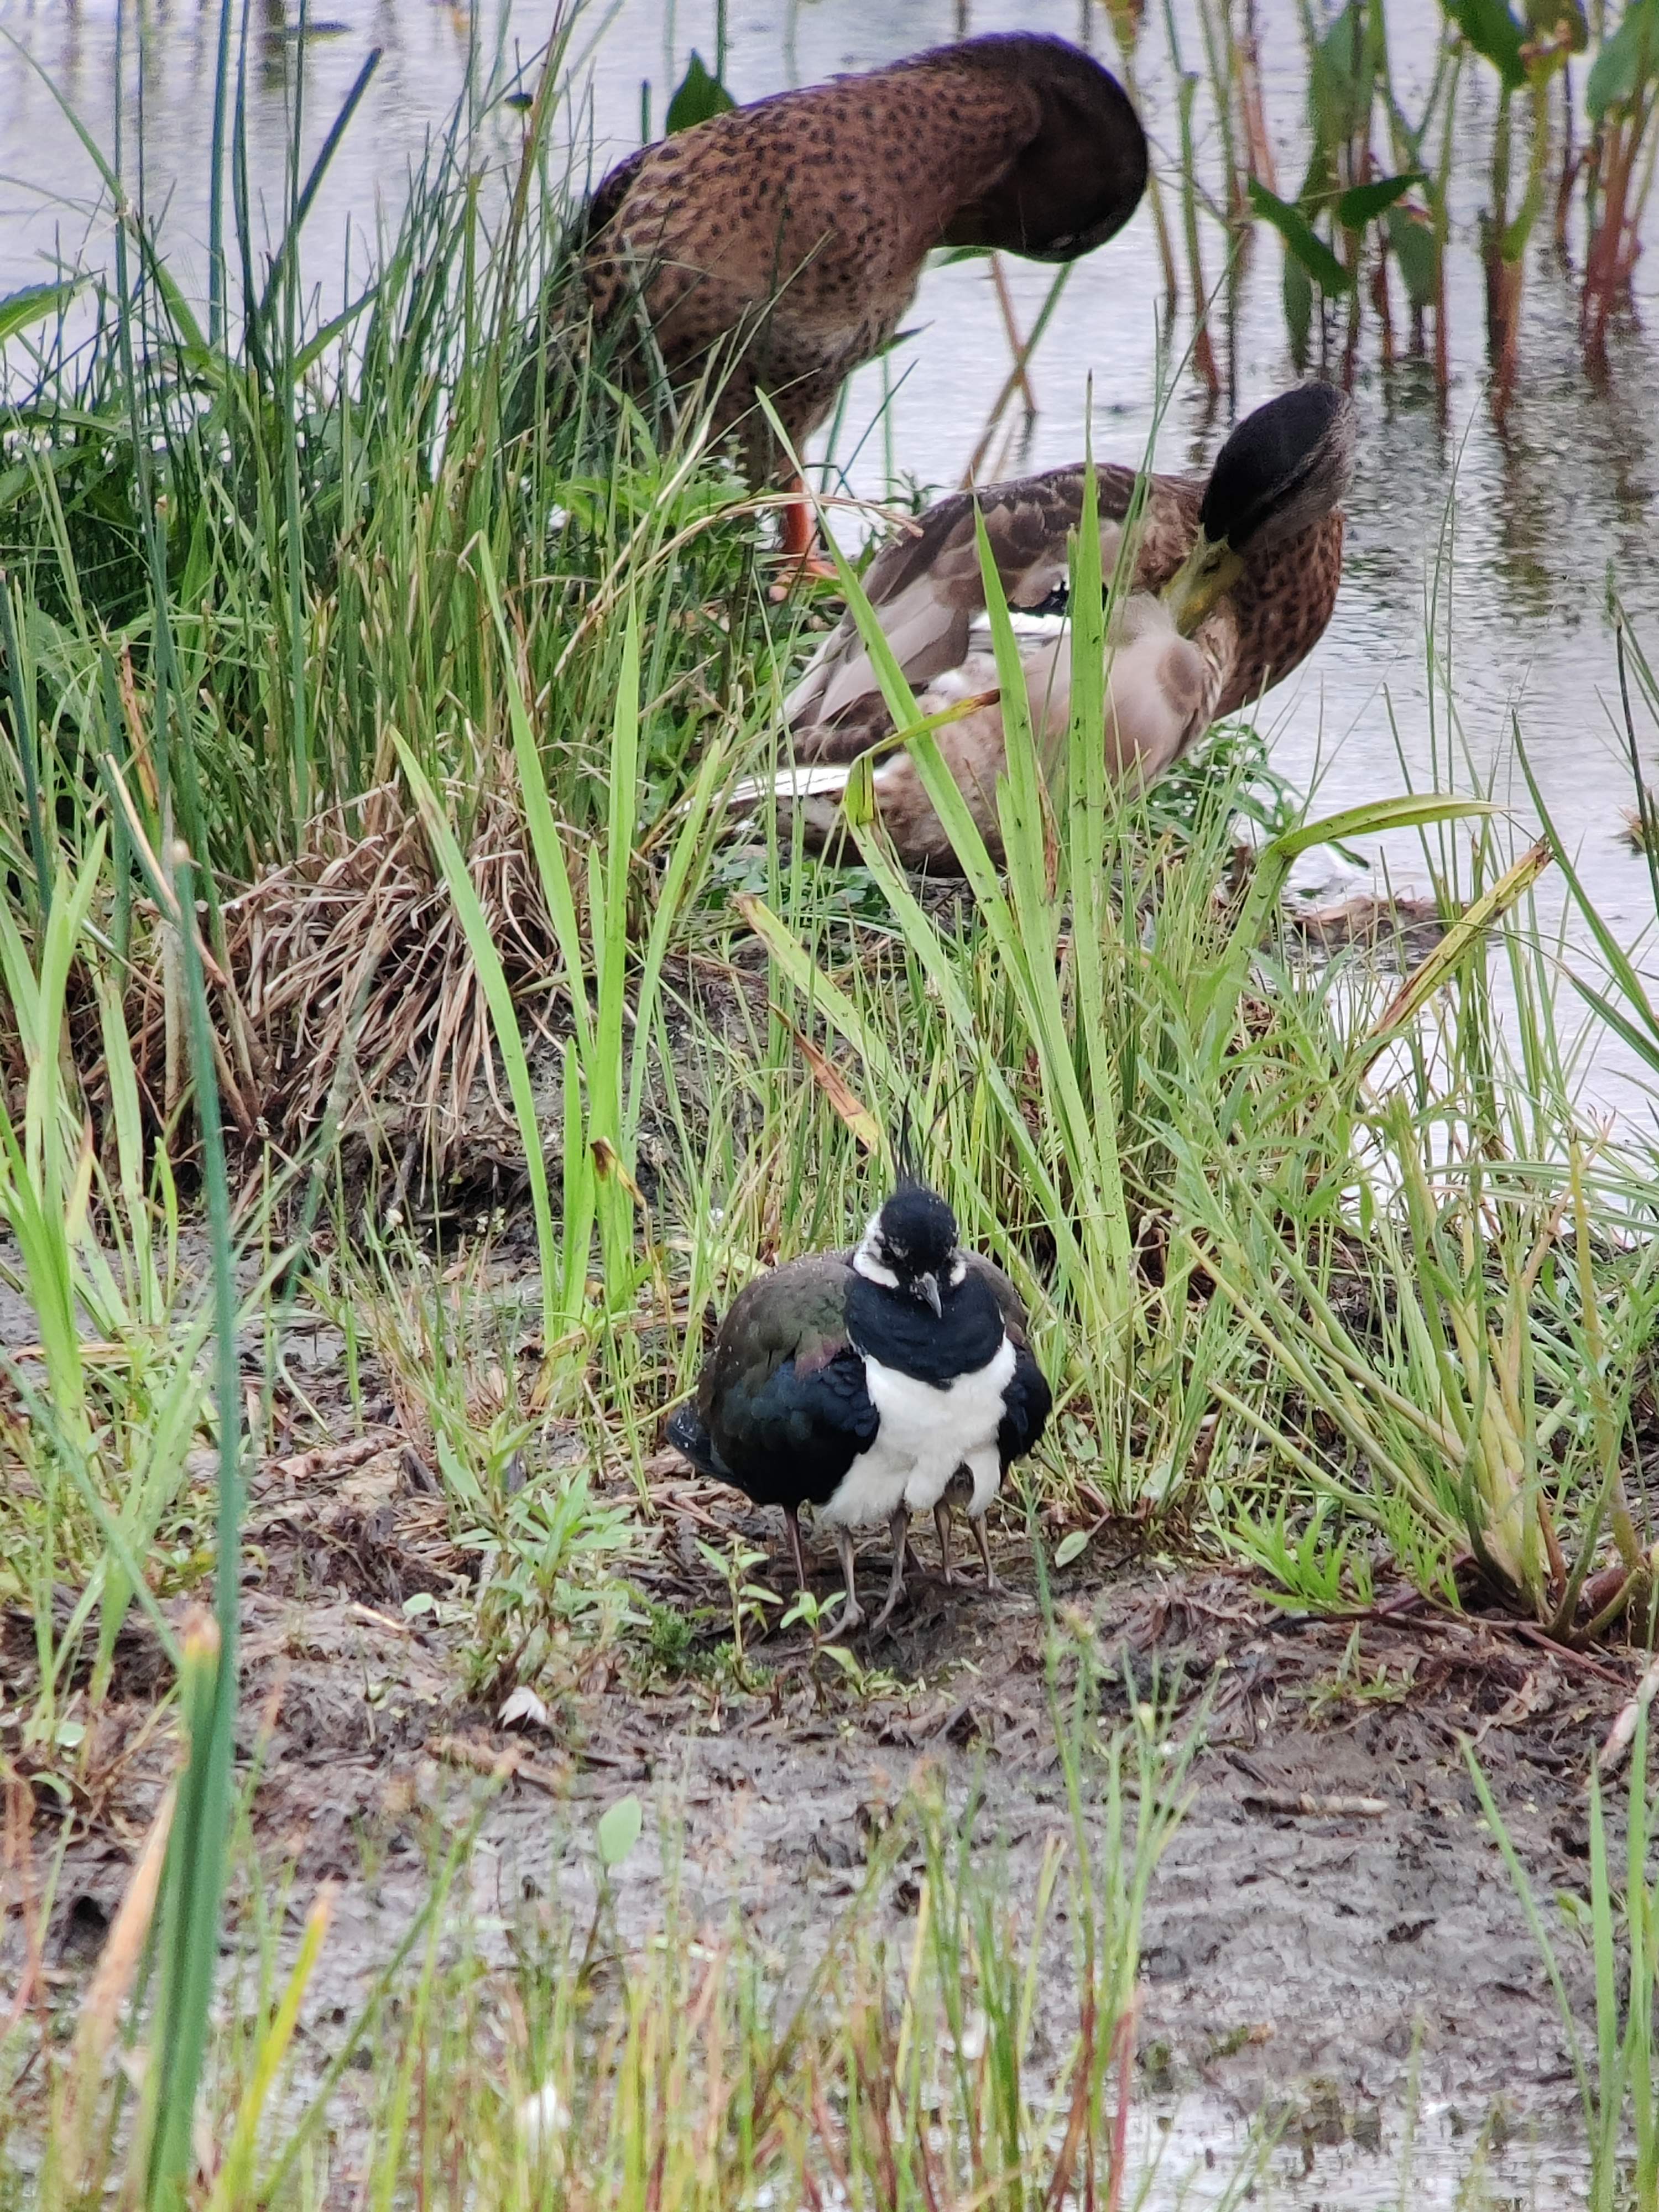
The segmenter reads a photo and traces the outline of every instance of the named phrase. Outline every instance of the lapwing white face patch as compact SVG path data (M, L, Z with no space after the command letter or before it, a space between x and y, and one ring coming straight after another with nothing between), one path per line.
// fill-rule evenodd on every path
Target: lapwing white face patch
M854 1253L852 1264L855 1271L866 1279L889 1289L896 1289L899 1285L898 1275L886 1261L884 1247L880 1231L880 1213L878 1210L869 1218L860 1242Z

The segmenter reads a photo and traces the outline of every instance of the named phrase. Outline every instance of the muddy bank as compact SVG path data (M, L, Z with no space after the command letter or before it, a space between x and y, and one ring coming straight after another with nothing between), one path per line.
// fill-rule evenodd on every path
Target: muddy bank
M1005 1529L998 1565L1012 1587L1001 1600L922 1574L891 1638L858 1649L865 1675L851 1688L792 1634L757 1646L750 1688L698 1659L718 1642L723 1591L695 1548L696 1534L777 1534L720 1493L656 1468L654 1523L631 1570L641 1600L696 1623L677 1676L642 1672L635 1635L554 1698L550 1728L509 1737L468 1680L465 1649L442 1614L468 1571L400 1436L387 1427L348 1453L296 1454L256 1480L249 1530L244 1750L261 1761L253 1822L266 1861L295 1863L294 1915L324 1877L342 1885L316 1995L318 2060L426 1896L434 1849L464 1824L491 1758L514 1741L528 1765L488 1812L473 1871L474 1901L491 1922L592 1909L597 1814L625 1790L668 1808L687 1911L719 1927L735 1912L782 1970L815 1955L861 1881L872 1834L926 1765L957 1808L979 1796L975 1837L1005 1861L1007 1894L1030 1895L1047 1838L1069 1824L1047 1691L1046 1633L1027 1543ZM1202 2113L1212 2130L1265 2112L1289 2130L1279 2156L1328 2178L1397 2142L1414 2068L1421 2110L1442 2132L1481 2129L1495 2109L1552 2142L1576 2098L1555 2004L1499 1856L1480 1822L1461 1744L1470 1736L1540 1894L1585 1887L1589 1758L1638 1675L1634 1662L1553 1656L1508 1626L1414 1614L1316 1623L1263 1602L1247 1577L1114 1552L1109 1530L1054 1585L1073 1641L1087 1620L1101 1657L1107 1720L1154 1695L1172 1698L1173 1731L1201 1727L1192 1800L1156 1880L1146 1929L1139 2075L1149 2109ZM114 1698L90 1741L47 1948L66 1985L95 1954L168 1767L166 1739L149 1724L167 1669L142 1624L124 1632ZM664 1856L653 1822L617 1879L622 1933L644 1937L663 1916ZM25 1687L33 1641L16 1613L3 1623L8 1700ZM1592 1987L1587 1950L1567 1932L1559 1945L1572 1999L1583 2013ZM37 1881L61 1836L52 1796L38 1792ZM897 1923L914 1907L914 1868L897 1866L878 1908ZM1056 1929L1054 2039L1063 2048L1069 1935ZM21 1957L20 1899L13 1889L3 1940L9 1969Z

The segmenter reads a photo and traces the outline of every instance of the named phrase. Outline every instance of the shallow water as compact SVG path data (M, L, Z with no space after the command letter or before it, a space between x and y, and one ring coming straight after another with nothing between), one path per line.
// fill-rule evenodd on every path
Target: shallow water
M1619 835L1630 791L1604 592L1610 568L1650 654L1659 659L1659 552L1653 542L1659 349L1649 328L1659 295L1659 257L1638 264L1635 309L1613 333L1610 374L1598 388L1577 356L1574 275L1544 243L1528 270L1519 388L1506 432L1495 429L1486 405L1482 280L1472 244L1488 113L1465 88L1460 245L1451 286L1455 380L1443 422L1424 364L1361 372L1361 434L1345 587L1328 637L1263 710L1279 766L1324 811L1413 786L1488 787L1515 808L1519 841L1534 823L1511 738L1517 716L1547 801L1610 922L1633 945L1653 917L1647 870ZM316 147L373 46L383 58L310 219L306 265L325 298L341 290L351 236L353 260L458 92L471 42L507 73L544 38L550 10L522 4L460 9L434 0L326 0L302 49L293 33L298 8L268 0L252 10L250 140L268 205L277 201L298 55L305 54L305 140ZM908 323L918 334L883 368L854 380L838 450L859 494L883 494L889 468L935 487L958 483L1008 366L1007 346L984 264L930 272ZM1145 205L1117 241L1078 265L1032 368L1039 413L981 475L1074 459L1083 447L1092 378L1096 451L1137 459L1152 433L1162 292L1152 219ZM740 0L730 11L726 77L739 99L878 61L956 33L1024 26L1063 31L1114 58L1103 13L1086 0L912 0L902 12L872 0ZM127 173L142 142L145 199L205 269L205 160L217 0L133 0L125 11ZM45 81L15 52L0 62L0 290L40 277L54 252L102 254L106 240L94 168ZM568 131L602 168L639 141L643 82L657 117L693 45L713 58L714 0L623 0L580 16L572 46L592 104L573 100ZM0 21L109 148L120 13L114 0L9 0ZM1245 408L1292 377L1279 304L1280 248L1262 231L1243 275L1231 343L1219 347ZM1304 56L1293 0L1261 0L1265 91L1281 184L1298 172ZM1156 445L1164 468L1203 468L1228 419L1188 377L1176 387ZM1441 14L1431 0L1395 0L1389 33L1407 106L1429 70ZM1141 62L1147 118L1160 167L1169 169L1174 105L1150 19ZM1649 1121L1621 1047L1601 1039L1589 1090ZM1021 322L1035 314L1052 272L1012 260L1006 270ZM1414 840L1395 839L1385 855L1395 881L1422 887L1428 871ZM517 137L510 108L479 125L479 155L504 161ZM1425 618L1430 602L1456 708L1428 672ZM1176 9L1189 68L1202 57L1194 17ZM1218 231L1206 235L1210 283L1221 275ZM1547 923L1560 900L1546 884L1539 910Z
M1196 2094L1163 2108L1139 2107L1132 2117L1127 2203L1148 2212L1570 2212L1589 2203L1589 2172L1584 2157L1556 2130L1495 2132L1492 2142L1482 2141L1484 2116L1443 2106L1419 2106L1407 2130L1403 2114L1391 2112L1372 2145L1346 2139L1321 2145L1293 2131L1274 2139L1244 2124L1222 2100Z

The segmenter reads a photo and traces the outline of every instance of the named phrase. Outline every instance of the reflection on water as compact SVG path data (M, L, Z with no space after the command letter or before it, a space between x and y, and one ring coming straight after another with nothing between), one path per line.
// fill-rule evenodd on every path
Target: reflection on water
M1652 915L1645 868L1618 836L1628 788L1604 595L1611 568L1640 634L1659 656L1659 554L1653 545L1659 351L1644 325L1659 295L1659 262L1638 264L1636 310L1613 334L1609 374L1592 383L1577 355L1575 276L1545 240L1529 267L1516 401L1502 434L1484 406L1483 280L1471 246L1488 121L1472 83L1462 107L1468 162L1455 204L1462 239L1451 282L1454 380L1445 422L1425 366L1364 374L1348 578L1328 636L1265 711L1284 769L1331 808L1449 775L1486 785L1532 820L1510 733L1518 714L1541 790L1611 921L1632 942ZM472 47L504 81L534 58L551 9L483 0L475 11L432 0L322 0L304 53L304 138L314 150L373 46L383 59L311 217L306 265L325 300L343 286L349 234L369 234L450 106ZM13 0L0 19L107 147L113 143L118 20L126 26L126 166L152 211L165 207L174 267L204 282L208 118L218 0ZM1005 470L1071 461L1082 451L1091 379L1097 453L1137 459L1154 430L1162 287L1150 214L1144 208L1117 241L1078 265L1032 369L1040 412L994 455ZM889 453L900 474L937 487L958 482L1009 365L1006 339L983 264L933 271L908 322L919 334L890 361L886 420L879 364L854 380L838 449L853 489L879 496ZM969 29L1037 27L1066 33L1114 58L1103 10L1085 0L738 0L729 11L726 76L739 99L878 61ZM46 83L13 55L0 68L0 290L40 277L52 254L99 253L104 236L96 175ZM586 97L571 100L569 130L601 167L639 142L643 93L657 116L693 45L713 55L714 0L594 0L574 33ZM297 70L296 8L262 0L250 24L250 165L275 223ZM1227 362L1244 409L1291 377L1279 299L1280 249L1262 233L1239 274ZM1266 109L1283 175L1297 169L1304 50L1295 0L1259 0ZM1160 466L1201 469L1228 427L1189 380L1176 389L1157 443ZM1389 15L1390 48L1408 110L1427 82L1441 18L1436 0L1396 0ZM1149 30L1141 65L1156 159L1168 165L1174 104ZM499 107L477 126L477 158L500 165L514 149L517 118ZM1018 315L1029 325L1052 272L1013 260L1006 265ZM1616 1058L1602 1052L1594 1087L1604 1097L1626 1091ZM1397 878L1423 879L1421 855L1408 843L1388 856ZM1430 603L1443 675L1431 685L1425 641ZM1196 23L1177 9L1189 54L1201 52ZM1206 237L1211 282L1220 276L1218 232Z
M1138 2103L1132 2112L1127 2202L1142 2212L1569 2212L1589 2203L1589 2165L1568 2122L1547 2123L1538 2131L1513 2124L1488 2128L1480 2112L1424 2102L1411 2113L1377 2113L1375 2135L1329 2141L1292 2126L1276 2139L1244 2122L1222 2100L1201 2091L1170 2102Z

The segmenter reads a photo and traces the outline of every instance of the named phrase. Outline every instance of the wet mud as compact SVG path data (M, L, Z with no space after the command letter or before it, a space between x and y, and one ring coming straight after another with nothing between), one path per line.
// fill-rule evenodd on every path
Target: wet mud
M500 1924L528 1910L592 1911L597 1814L623 1790L666 1808L683 1914L720 1928L734 1915L779 1961L810 1960L862 1882L872 1834L925 1767L958 1807L976 1797L975 1838L1004 1863L1009 1895L1028 1895L1049 1838L1070 1824L1050 1704L1050 1639L1027 1540L1005 1528L997 1547L1007 1594L943 1584L925 1561L890 1637L854 1647L865 1672L856 1695L793 1632L757 1644L748 1690L696 1656L720 1636L721 1590L695 1539L737 1532L770 1546L769 1572L781 1588L780 1532L665 1456L652 1468L655 1522L631 1571L641 1599L696 1622L687 1674L641 1680L634 1638L550 1700L546 1727L504 1730L499 1686L471 1682L460 1635L441 1616L469 1571L416 1454L389 1425L354 1445L289 1455L256 1478L249 1518L242 1752L258 1769L252 1820L263 1861L294 1868L289 1910L297 1921L318 1881L340 1885L318 1991L324 2020L346 2018L428 1894L434 1838L458 1832L504 1751L522 1763L486 1814L472 1872L475 1902ZM1108 1723L1145 1700L1168 1699L1171 1732L1201 1729L1188 1806L1155 1879L1145 1929L1139 2063L1144 2098L1236 2122L1266 2114L1310 2170L1394 2138L1408 2103L1455 2124L1559 2132L1577 2094L1555 1999L1471 1782L1463 1747L1472 1743L1539 1896L1586 1888L1589 1764L1640 1674L1633 1657L1550 1651L1517 1625L1400 1607L1332 1622L1285 1612L1237 1572L1147 1556L1108 1526L1051 1586L1069 1649L1091 1631ZM96 1955L173 1758L154 1713L168 1671L150 1630L135 1619L118 1649L115 1692L86 1750L48 1936L48 1964L68 1982ZM662 1923L665 1856L653 1822L617 1879L620 1930L642 1936ZM8 1692L24 1688L33 1649L29 1624L15 1613L0 1625ZM1557 1942L1571 1998L1583 2015L1592 1992L1588 1949L1565 1929ZM64 1807L38 1792L36 1894L61 1840ZM876 1908L896 1920L914 1908L914 1869L896 1866ZM9 1968L21 1956L21 1899L14 1891L0 1941Z

